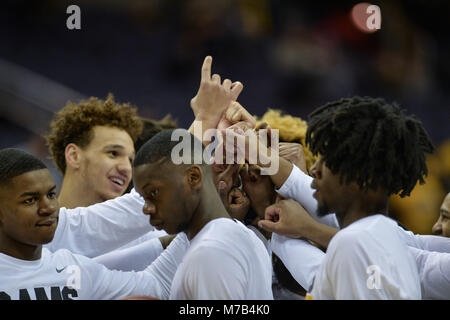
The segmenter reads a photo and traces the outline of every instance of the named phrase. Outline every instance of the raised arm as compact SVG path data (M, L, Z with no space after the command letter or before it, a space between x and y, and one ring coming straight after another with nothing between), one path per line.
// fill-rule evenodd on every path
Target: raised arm
M274 233L272 235L271 247L274 253L278 256L294 278L300 285L308 291L311 289L315 275L326 254L305 240L288 238Z
M196 135L196 137L203 141L204 132L209 129L216 129L219 123L223 117L225 112L232 102L232 101L236 101L243 88L242 83L238 82L232 83L230 79L225 79L222 84L220 75L216 74L211 75L212 61L212 56L207 56L203 63L201 71L201 79L199 89L195 97L191 99L191 107L195 117L195 119L189 129L189 133ZM196 130L196 125L198 129L201 124L201 130ZM203 143L208 144L209 140Z

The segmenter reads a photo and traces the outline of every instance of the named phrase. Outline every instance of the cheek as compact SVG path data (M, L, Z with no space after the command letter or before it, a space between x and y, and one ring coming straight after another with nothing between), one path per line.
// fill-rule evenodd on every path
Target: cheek
M448 218L447 221L443 223L442 224L443 235L446 237L450 237L450 221Z
M26 218L32 213L28 212L33 210L19 210L13 213L15 214L9 216L8 219L4 219L3 223L3 227L5 231L12 235L23 235L27 237L33 233L29 231L34 225L34 220Z

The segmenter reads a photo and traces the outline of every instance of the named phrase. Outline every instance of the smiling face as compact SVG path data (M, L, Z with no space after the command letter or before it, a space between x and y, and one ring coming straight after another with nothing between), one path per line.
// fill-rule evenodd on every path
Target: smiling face
M192 218L192 210L189 210L189 205L192 199L191 191L186 180L188 178L183 166L177 166L169 164L144 164L134 168L133 177L133 181L137 192L146 199L143 209L143 213L150 216L150 222L155 228L159 230L163 229L170 234L174 234L186 230Z
M93 129L93 138L87 147L80 150L80 157L82 160L80 167L80 172L84 182L83 188L90 190L95 194L99 201L103 201L115 198L123 194L131 180L131 172L132 174L131 164L134 157L134 147L133 142L129 134L124 130L115 127L95 126Z
M10 182L0 186L0 241L2 248L11 251L17 251L24 247L37 246L50 242L54 236L58 221L59 208L56 196L56 187L48 169L42 169L28 172L13 178Z
M440 215L438 219L434 225L432 229L433 234L446 237L450 237L450 193L448 193L443 202L440 209Z

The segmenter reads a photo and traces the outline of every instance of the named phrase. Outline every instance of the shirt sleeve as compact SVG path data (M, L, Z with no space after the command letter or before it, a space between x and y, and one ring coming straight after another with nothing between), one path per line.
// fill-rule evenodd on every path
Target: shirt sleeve
M421 284L422 296L423 299L443 299L447 300L450 299L450 253L433 252L419 249L413 247L409 247L410 251L414 257L417 264Z
M325 253L304 240L297 239L293 239L273 233L271 243L273 252L280 258L295 280L304 288L308 291L311 289L315 275L325 256Z
M133 246L113 251L94 258L94 260L112 270L129 271L142 271L149 265L162 253L163 249L161 242L158 238L154 238Z
M446 253L450 253L450 238L440 236L428 235L422 235L414 234L413 232L404 230L404 229L400 227L398 228L400 237L403 239L408 246L423 250L441 252Z
M137 238L154 229L149 222L149 217L142 213L142 208L144 204L144 200L134 189L129 193L117 198L100 203L87 207L81 207L73 209L60 208L60 211L58 224L53 241L45 246L48 249L53 252L59 249L68 249L74 253L83 255L89 257L95 257L111 251Z
M161 299L168 299L169 297L171 284L176 271L183 258L189 246L189 242L184 233L180 233L154 262L144 270L139 272L126 272L111 270L100 264L92 260L83 257L89 265L89 280L92 284L90 290L90 299L119 299L131 295L146 295L155 297Z
M335 214L330 214L323 217L318 217L317 212L318 205L316 199L313 197L314 189L311 188L311 185L313 178L309 176L304 173L297 167L293 164L293 168L288 178L285 182L277 191L280 195L286 198L290 198L295 200L300 203L311 216L317 221L332 227L339 228L339 225L337 220Z
M196 263L186 263L184 276L181 280L180 289L175 299L183 300L187 299L194 300L241 300L246 298L247 285L246 276L246 269L238 259L229 252L219 248L213 248L206 246L202 246L190 253L190 259Z

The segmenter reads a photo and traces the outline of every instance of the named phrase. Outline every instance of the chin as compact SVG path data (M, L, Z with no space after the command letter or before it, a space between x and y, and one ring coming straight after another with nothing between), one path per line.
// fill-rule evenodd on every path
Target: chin
M54 232L50 235L45 235L40 239L39 243L40 245L44 245L50 243L54 238Z
M114 199L122 195L123 195L123 191L122 193L115 192L111 192L108 194L100 194L100 198L102 201L100 202L103 202L109 200Z
M327 204L319 204L317 210L317 215L318 217L322 217L327 215L331 213L329 207L328 208Z

